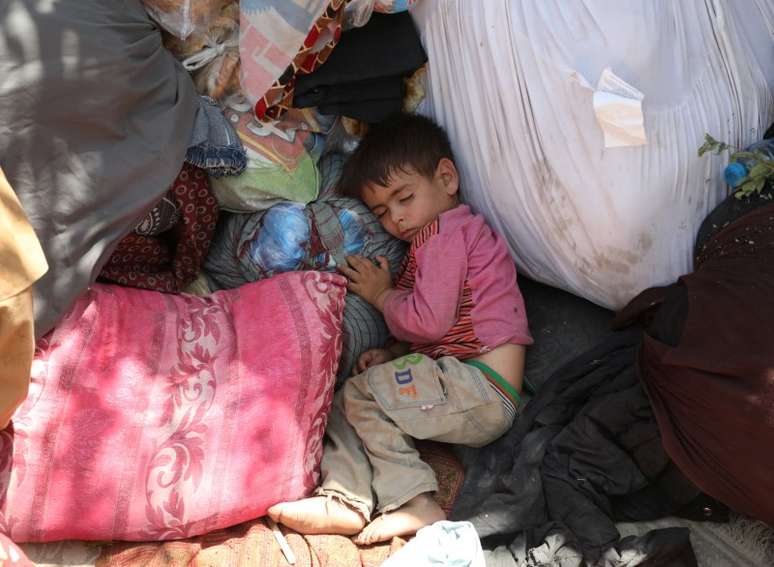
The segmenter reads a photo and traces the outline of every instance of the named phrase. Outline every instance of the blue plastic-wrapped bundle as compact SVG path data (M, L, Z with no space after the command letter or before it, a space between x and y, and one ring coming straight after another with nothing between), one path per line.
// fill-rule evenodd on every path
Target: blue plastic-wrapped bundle
M399 262L406 247L385 233L375 217L359 200L341 197L329 197L306 205L288 202L276 205L265 211L249 214L232 214L222 223L205 267L206 272L217 288L229 288L279 273L296 270L310 270L333 271L348 255L358 254L370 257L385 255L392 263Z
M394 238L384 231L377 219L361 201L345 197L327 196L306 206L289 202L279 204L265 211L249 214L224 214L204 266L205 273L212 289L229 289L283 272L298 270L334 271L347 255L357 254L372 258L380 255L387 257L394 275L407 251L405 243ZM344 344L338 375L341 380L349 375L358 357L365 350L382 346L388 335L388 331L380 313L356 294L347 293L343 324Z
M311 231L310 224L303 205L291 202L274 205L263 216L263 227L249 245L250 258L260 270L266 273L280 273L299 269L306 253L306 244L309 240Z

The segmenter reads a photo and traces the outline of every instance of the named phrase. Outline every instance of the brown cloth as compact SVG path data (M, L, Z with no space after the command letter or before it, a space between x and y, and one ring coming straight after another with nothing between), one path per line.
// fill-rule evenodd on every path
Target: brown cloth
M648 290L633 300L618 318L646 317L654 314L639 354L638 367L654 408L666 451L679 467L701 490L734 509L774 525L774 386L774 204L769 204L745 215L718 232L701 249L694 272L668 287Z
M16 195L6 179L4 172L0 169L0 265L2 269L2 277L0 277L0 301L16 295L28 288L44 274L48 268L47 262L35 233Z
M46 272L48 266L39 242L14 192L0 168L0 266L2 270L0 278L0 429L4 429L16 408L25 399L28 388L34 344L32 300L32 284Z

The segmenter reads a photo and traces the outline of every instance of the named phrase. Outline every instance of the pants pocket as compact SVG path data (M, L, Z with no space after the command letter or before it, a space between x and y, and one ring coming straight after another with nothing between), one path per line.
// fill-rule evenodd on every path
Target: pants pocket
M447 396L440 378L441 371L433 360L423 354L410 354L368 370L367 378L370 390L383 410L391 411L442 405L447 403Z

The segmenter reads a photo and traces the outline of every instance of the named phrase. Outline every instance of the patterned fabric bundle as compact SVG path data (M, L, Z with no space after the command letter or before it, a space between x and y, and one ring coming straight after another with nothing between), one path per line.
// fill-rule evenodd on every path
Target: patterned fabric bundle
M133 232L123 238L100 273L102 279L129 286L167 292L176 292L195 279L210 246L218 216L217 204L209 189L208 179L204 171L186 163L166 196L180 213L180 221L170 230L154 236L143 235ZM148 224L146 234L154 233L155 221ZM140 228L145 232L146 224L142 222Z
M347 254L358 254L372 258L378 255L387 256L393 270L397 270L405 252L405 244L387 234L374 216L362 202L352 198L329 196L305 206L295 203L281 203L267 210L251 214L226 215L220 224L213 240L210 253L205 261L204 268L215 289L227 289L287 271L310 269L334 271Z
M286 271L311 269L334 272L346 255L357 254L372 258L382 255L389 260L392 272L396 272L405 254L405 244L386 233L374 216L363 203L355 199L330 196L305 206L294 203L283 203L265 211L249 215L229 215L221 222L204 265L204 269L212 289L225 289L232 288ZM344 316L344 346L338 374L339 380L348 377L358 357L365 350L382 346L388 337L388 331L380 313L356 294L347 294Z
M232 96L226 103L225 116L234 127L247 153L247 168L241 175L211 179L211 186L221 208L233 212L248 213L267 209L280 202L286 200L305 204L317 198L319 182L318 168L315 163L323 150L325 134L331 130L333 123L331 119L325 120L311 111L302 111L295 109L287 113L283 121L262 123L255 118L250 103Z
M340 38L346 0L331 0L323 10L325 3L321 0L297 0L291 3L284 0L248 0L241 3L240 49L243 91L254 104L255 115L260 119L278 119L291 105L296 75L310 73L325 62ZM294 40L306 34L302 43Z

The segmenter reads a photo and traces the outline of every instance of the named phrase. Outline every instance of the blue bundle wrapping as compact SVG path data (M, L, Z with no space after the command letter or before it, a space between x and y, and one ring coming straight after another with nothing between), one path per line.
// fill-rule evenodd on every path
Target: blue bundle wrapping
M227 214L223 216L204 267L211 289L228 289L284 272L296 270L335 271L347 255L357 254L372 258L382 255L388 259L393 275L398 270L406 251L406 244L387 234L371 211L359 200L329 195L307 205L288 202L278 204L265 211L248 214ZM349 376L359 355L366 350L383 346L389 334L381 314L356 294L347 293L343 326L344 343L338 374L340 381Z
M250 256L253 262L263 271L269 273L280 273L299 269L306 252L305 245L309 240L311 232L309 222L303 205L289 202L275 205L269 209L263 217L263 228L257 234L256 238L250 243Z

